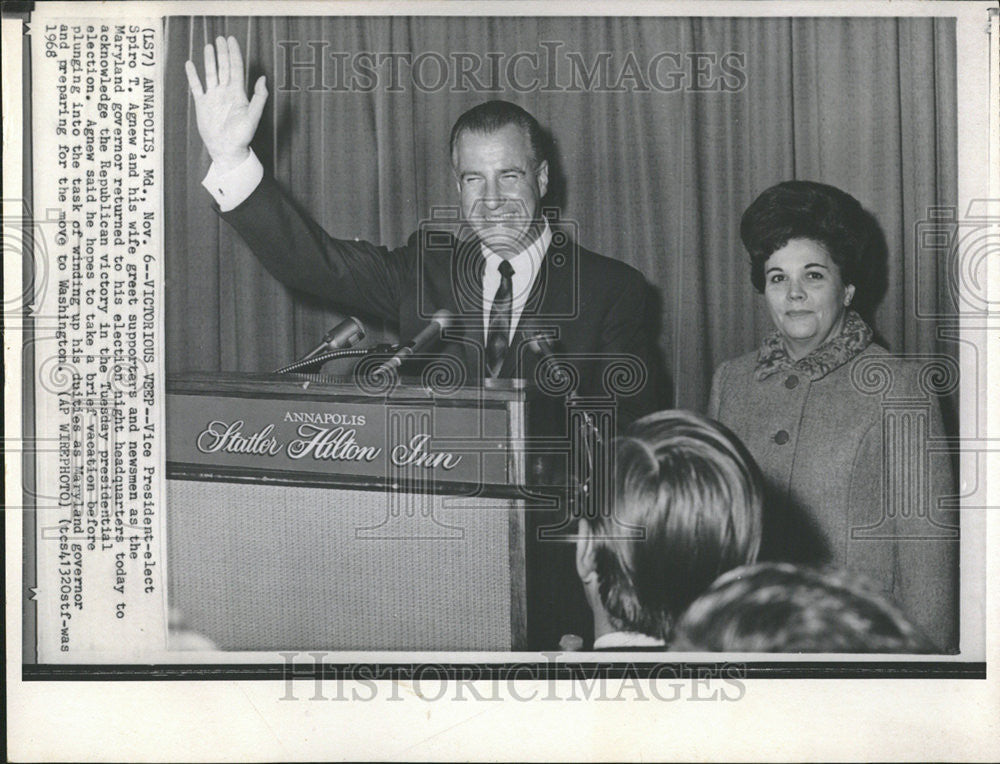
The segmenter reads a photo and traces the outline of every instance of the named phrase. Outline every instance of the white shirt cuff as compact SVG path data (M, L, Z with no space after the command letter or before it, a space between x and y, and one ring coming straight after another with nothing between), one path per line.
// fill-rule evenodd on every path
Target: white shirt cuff
M247 199L261 182L264 172L262 164L251 149L247 158L238 166L228 172L219 172L213 162L203 180L202 184L213 197L223 212L230 211Z

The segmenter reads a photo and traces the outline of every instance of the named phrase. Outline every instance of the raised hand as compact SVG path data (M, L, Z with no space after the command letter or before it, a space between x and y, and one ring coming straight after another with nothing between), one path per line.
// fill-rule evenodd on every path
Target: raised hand
M258 125L268 95L264 76L257 78L252 98L248 100L244 82L243 61L239 45L233 35L226 39L219 36L215 45L207 44L204 50L205 86L203 90L195 65L189 59L185 66L190 89L195 102L196 120L199 133L212 159L220 171L225 172L239 165L248 156L250 143Z

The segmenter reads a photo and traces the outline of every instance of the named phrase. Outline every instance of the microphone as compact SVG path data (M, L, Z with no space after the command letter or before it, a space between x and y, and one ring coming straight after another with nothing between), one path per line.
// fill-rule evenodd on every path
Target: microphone
M283 374L295 371L300 371L320 365L337 356L335 351L345 348L349 348L364 338L366 333L362 323L354 317L349 317L331 329L311 352L291 364L275 370L275 374ZM309 362L315 358L315 362Z
M413 355L420 352L439 339L441 334L448 328L451 322L452 315L449 311L442 309L435 313L426 327L422 330L409 342L403 345L396 350L392 357L382 363L373 372L378 375L387 374L399 369L401 365Z
M527 342L530 348L541 357L542 360L546 360L554 354L555 350L551 340L547 335L539 331L533 334L527 338Z
M348 317L329 331L315 348L300 360L304 361L314 357L325 351L330 351L352 346L367 336L363 325L356 317Z
M555 355L556 350L552 340L545 334L539 331L533 334L527 338L527 343L530 349L539 356L538 365L551 364L551 372L553 380L558 383L567 382L570 378L569 374L564 365ZM576 393L570 393L570 399L574 398Z

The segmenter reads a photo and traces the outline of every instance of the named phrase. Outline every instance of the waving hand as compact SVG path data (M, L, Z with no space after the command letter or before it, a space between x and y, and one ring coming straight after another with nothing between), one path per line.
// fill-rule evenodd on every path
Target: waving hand
M203 90L194 62L188 60L185 67L190 89L195 103L196 119L199 133L213 161L224 172L237 166L248 156L250 143L258 125L268 95L264 76L257 78L252 98L248 100L244 83L243 60L239 45L233 35L226 39L219 36L215 45L207 44L204 51L205 85Z

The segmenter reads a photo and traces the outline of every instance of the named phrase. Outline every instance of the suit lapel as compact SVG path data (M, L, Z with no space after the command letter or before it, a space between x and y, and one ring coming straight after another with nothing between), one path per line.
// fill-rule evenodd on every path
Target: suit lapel
M473 237L456 242L457 252L452 262L451 287L455 307L453 324L448 333L454 341L461 344L461 354L464 359L469 381L481 380L483 376L484 360L483 317L482 311L483 299L482 286L485 263L478 238Z
M567 243L560 247L551 244L542 260L539 272L532 286L528 299L522 312L514 338L500 371L500 377L514 377L531 378L537 359L532 351L525 346L526 341L540 331L550 331L558 325L553 317L570 315L572 306L567 304L573 292L568 287L566 274L574 272L574 264L570 261L571 246ZM567 237L560 235L561 240L566 241Z

